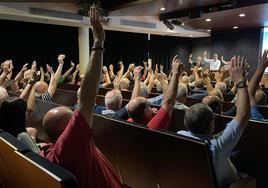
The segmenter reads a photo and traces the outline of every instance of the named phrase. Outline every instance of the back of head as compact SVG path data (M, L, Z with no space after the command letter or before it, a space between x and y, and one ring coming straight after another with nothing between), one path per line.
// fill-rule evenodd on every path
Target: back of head
M144 97L137 97L133 99L129 102L128 107L128 111L131 118L135 120L142 120L144 117L144 111L148 102L147 101Z
M214 118L213 115L213 111L207 106L203 104L199 103L192 106L187 110L186 110L184 118L184 123L187 129L193 133L198 134L209 135L213 133L214 131L214 127L212 127L213 122Z
M224 79L223 82L224 82L226 86L226 90L227 88L230 89L232 88L234 84L231 78L227 77L229 78Z
M8 97L8 93L7 93L6 89L0 86L0 101L4 100L3 99Z
M226 93L226 84L223 82L219 82L215 85L215 89L219 89L223 95L224 94Z
M129 87L129 83L130 81L126 78L122 78L119 85L121 90L127 90Z
M5 83L5 87L10 97L11 96L19 96L19 89L18 82L15 80L7 80Z
M221 114L222 112L222 103L221 99L220 99L216 96L207 96L203 98L202 103L205 105L209 106L212 110L214 113Z
M105 98L105 105L108 110L112 110L117 111L120 109L121 109L122 103L122 96L121 91L117 89L114 89L106 93Z
M204 80L201 78L199 78L195 80L195 87L198 88L202 89L204 86Z
M26 131L25 126L26 121L26 117L27 103L22 99L18 97L10 97L2 100L0 106L0 129L10 133L11 134L16 137L19 133L24 132Z
M179 100L177 99L181 100L185 100L187 98L188 94L188 89L186 85L184 84L179 84L178 89L177 95L176 99Z
M255 95L256 101L257 104L260 105L267 105L267 95L261 90L257 90Z
M35 85L36 93L38 96L43 95L48 89L48 84L46 82L42 81L38 81Z
M48 111L43 120L43 126L47 135L52 143L55 143L64 130L68 124L73 114L72 110L66 107L56 107L58 108L54 108L49 111Z
M213 90L209 92L209 95L212 96L216 96L223 101L224 101L224 100L221 90L214 88Z

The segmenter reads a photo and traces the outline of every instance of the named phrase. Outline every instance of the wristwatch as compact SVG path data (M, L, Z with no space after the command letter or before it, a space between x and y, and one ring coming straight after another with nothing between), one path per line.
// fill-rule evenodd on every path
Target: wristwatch
M239 88L243 88L247 87L246 80L241 80L237 82L236 87Z

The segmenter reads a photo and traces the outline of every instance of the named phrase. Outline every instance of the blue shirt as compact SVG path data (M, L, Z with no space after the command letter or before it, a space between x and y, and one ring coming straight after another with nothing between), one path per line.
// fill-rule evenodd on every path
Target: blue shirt
M259 111L258 107L256 105L252 105L250 108L250 119L262 121L268 121L268 119L262 115Z
M231 183L232 183L236 180L237 174L235 167L234 167L229 158L230 154L242 135L242 134L244 130L239 124L236 120L232 120L232 121L228 123L225 129L220 133L212 137L212 136L201 135L195 134L189 131L180 131L176 133L179 134L184 135L186 136L199 139L204 141L208 143L213 159L213 163L219 188L222 188L229 187Z
M161 106L163 102L164 95L162 94L160 95L159 95L155 97L147 99L148 103L151 105Z

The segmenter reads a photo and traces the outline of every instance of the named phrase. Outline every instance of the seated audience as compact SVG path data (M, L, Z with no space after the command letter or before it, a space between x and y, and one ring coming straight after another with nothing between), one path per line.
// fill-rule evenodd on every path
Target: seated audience
M229 123L227 125L224 131L217 135L212 136L214 131L215 125L214 119L213 112L208 106L201 104L196 104L190 107L186 113L184 119L185 125L188 131L179 131L178 134L184 135L195 138L207 141L209 145L212 154L213 160L214 169L215 169L218 186L221 188L225 188L230 186L237 178L237 174L236 170L232 164L229 159L231 153L233 149L241 137L246 126L249 118L249 99L248 92L246 86L245 74L244 65L244 59L237 58L239 59L233 59L230 70L232 78L237 86L237 93L238 97L237 106L237 113L233 120Z
M49 160L58 164L75 175L81 188L104 188L108 187L119 188L123 187L119 177L118 176L103 154L98 149L95 145L93 138L94 132L92 128L92 123L93 113L97 91L99 85L103 56L103 48L105 35L102 26L99 21L99 15L95 8L91 8L89 13L91 22L94 41L90 58L90 62L88 62L81 88L81 92L79 108L74 111L74 113L69 109L65 107L61 107L50 110L45 116L43 120L43 125L52 143L43 147L43 155Z
M149 102L143 97L138 97L134 98L129 102L128 107L128 111L131 118L128 121L142 124L147 125L148 128L165 130L168 128L176 98L178 87L178 80L182 64L181 63L177 56L176 55L173 59L172 64L172 77L170 83L166 92L164 96L164 100L162 105L159 111L153 108L153 110L150 106Z

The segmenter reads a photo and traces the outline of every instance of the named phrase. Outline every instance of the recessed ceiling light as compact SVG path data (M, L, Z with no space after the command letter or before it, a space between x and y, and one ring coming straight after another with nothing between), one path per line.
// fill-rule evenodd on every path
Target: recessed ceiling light
M165 11L167 9L165 7L161 7L160 10L161 11Z
M241 13L240 12L239 17L245 17L247 15L243 13Z
M194 35L189 35L190 37L194 37Z
M205 31L210 32L212 31L209 29Z
M184 26L186 24L182 22L181 25Z
M210 18L206 18L205 20L206 22L210 22L212 20Z
M237 26L233 26L233 29L238 29L240 27Z

